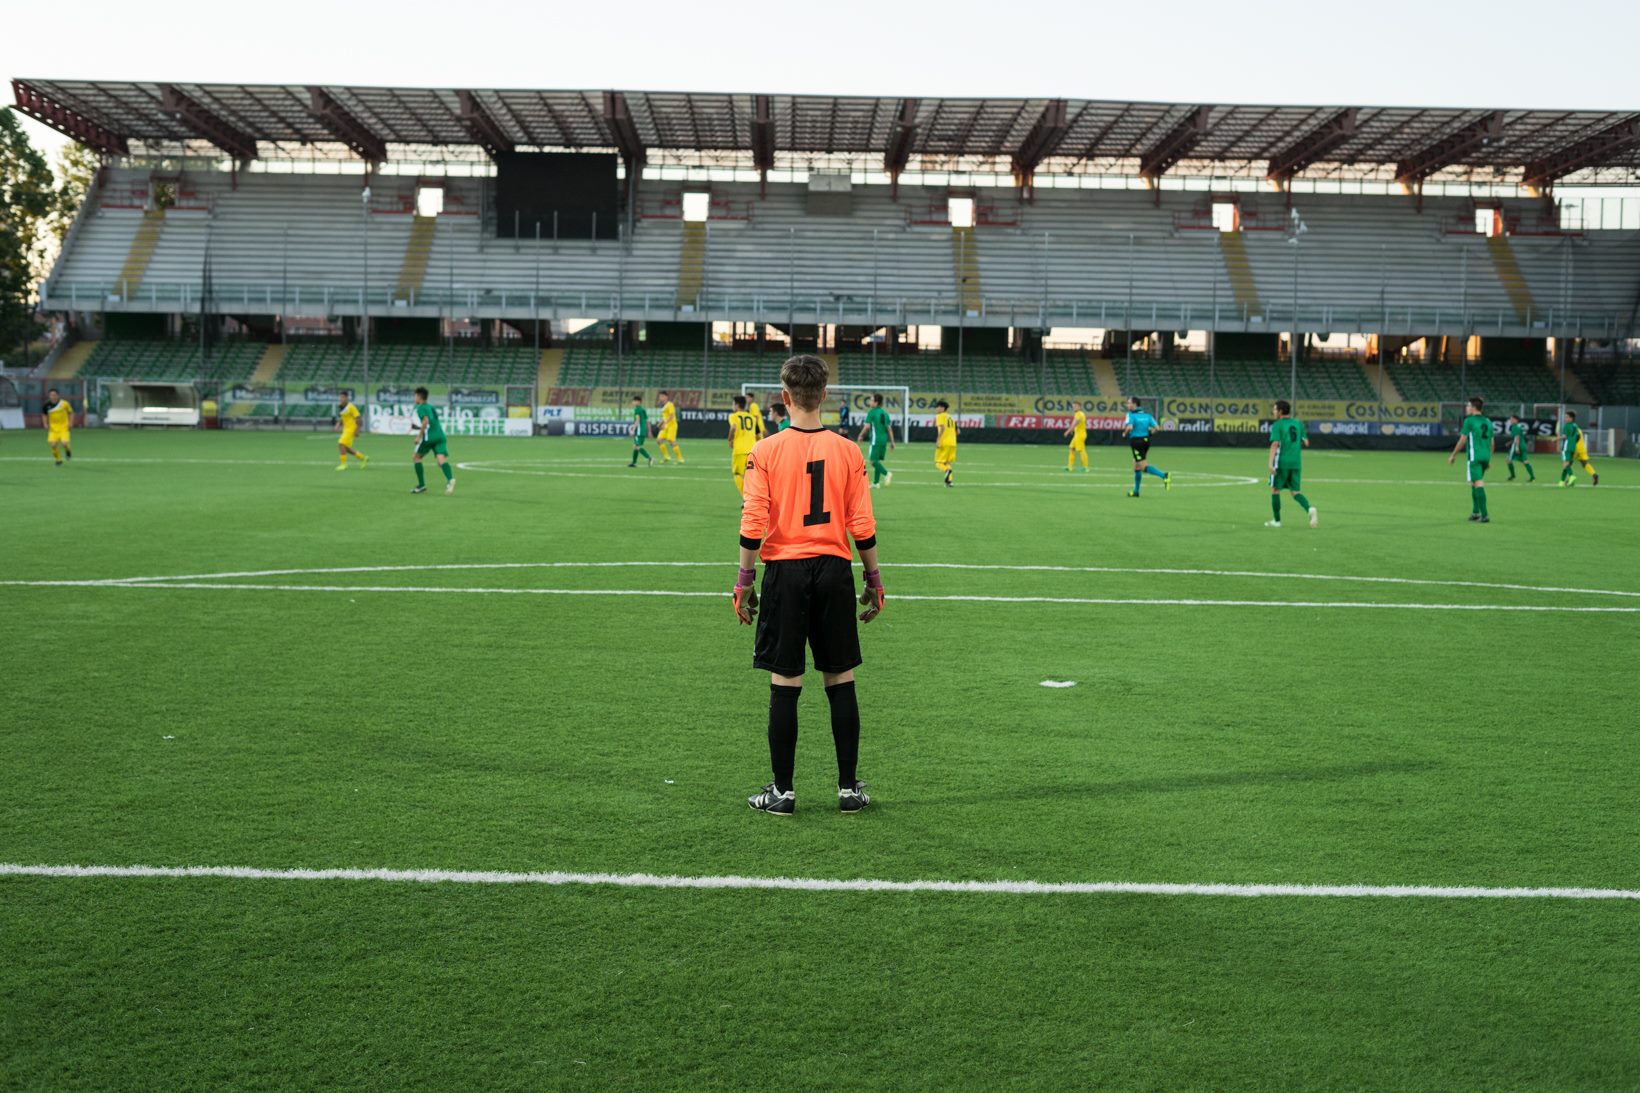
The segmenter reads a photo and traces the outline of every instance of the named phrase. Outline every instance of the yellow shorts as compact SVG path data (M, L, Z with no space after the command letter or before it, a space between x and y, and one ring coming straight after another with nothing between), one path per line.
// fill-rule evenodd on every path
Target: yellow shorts
M1585 442L1580 439L1576 446L1574 454L1574 459L1580 462L1588 462L1588 456Z
M937 465L955 463L957 449L955 445L949 446L937 446L934 453L934 461Z
M659 431L657 439L661 441L675 442L677 435L677 429L676 425L672 425L663 428Z
M66 429L59 430L51 428L48 432L48 444L66 444L70 443L70 431Z
M1086 446L1085 436L1082 438L1073 438L1070 444L1070 450L1074 452L1084 451Z
M339 445L351 447L356 439L356 431L346 431L339 437Z

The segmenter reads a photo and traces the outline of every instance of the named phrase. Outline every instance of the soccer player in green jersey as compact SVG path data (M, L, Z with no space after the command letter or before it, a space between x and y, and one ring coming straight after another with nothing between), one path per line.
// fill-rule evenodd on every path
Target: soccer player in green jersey
M1592 485L1598 485L1599 478L1587 456L1585 435L1576 422L1576 412L1567 409L1561 432L1563 466L1559 485L1563 487L1575 486L1574 463L1579 464L1591 475Z
M1318 527L1318 512L1301 491L1302 448L1309 446L1306 427L1302 421L1293 417L1290 403L1283 399L1274 403L1278 418L1271 426L1269 460L1272 514L1273 518L1265 523L1266 527L1281 528L1281 490L1287 489L1296 501L1308 512L1310 528Z
M1516 480L1515 462L1519 462L1524 466L1529 477L1529 482L1535 482L1535 472L1532 467L1529 458L1530 441L1526 427L1518 415L1510 415L1507 424L1507 435L1509 439L1507 468L1509 481Z
M786 407L782 401L775 400L770 402L769 412L775 423L775 432L780 432L790 427L790 421Z
M1467 401L1466 408L1468 412L1460 428L1460 437L1449 457L1450 466L1460 451L1465 451L1468 464L1467 477L1471 487L1472 507L1471 522L1489 523L1484 477L1490 462L1494 444L1494 426L1492 420L1483 414L1484 400L1476 395Z
M884 395L877 393L872 395L872 404L856 440L864 440L869 433L871 440L869 459L873 472L871 486L876 489L880 479L882 486L891 485L892 473L888 471L884 463L887 452L895 447L892 422L884 406Z
M417 387L414 393L415 404L414 411L419 422L413 462L418 484L410 492L417 494L426 492L423 458L429 452L434 453L438 464L446 480L446 494L453 494L454 486L453 473L449 465L445 432L442 427L437 410L428 403L429 393L426 387Z
M643 405L641 396L632 396L633 414L633 450L629 468L635 467L640 454L646 461L646 466L653 466L653 458L647 451L644 445L648 434L647 410Z

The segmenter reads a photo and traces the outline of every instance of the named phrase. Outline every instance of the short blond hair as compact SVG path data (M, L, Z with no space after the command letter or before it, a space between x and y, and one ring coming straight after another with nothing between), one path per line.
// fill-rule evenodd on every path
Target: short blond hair
M818 409L823 399L828 379L828 370L824 361L814 355L799 355L790 358L782 366L780 376L782 385L796 406L806 412Z

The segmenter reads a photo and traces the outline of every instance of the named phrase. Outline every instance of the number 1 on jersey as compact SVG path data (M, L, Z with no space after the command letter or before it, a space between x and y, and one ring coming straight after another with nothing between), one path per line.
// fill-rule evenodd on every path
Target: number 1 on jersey
M824 489L825 459L807 462L806 468L810 481L810 504L808 513L804 517L803 524L809 526L828 524L831 520L831 513L824 510Z

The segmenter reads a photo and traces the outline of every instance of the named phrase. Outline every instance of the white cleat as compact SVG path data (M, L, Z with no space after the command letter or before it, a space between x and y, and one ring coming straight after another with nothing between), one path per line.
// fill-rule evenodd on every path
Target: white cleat
M1280 521L1274 520L1270 520L1265 522L1263 526L1270 528L1279 528L1282 526Z
M448 495L453 494L455 487L456 486L453 477L446 485L445 493Z
M883 484L885 486L890 486L892 483L892 472L888 472L885 476Z
M1309 526L1312 530L1318 527L1318 511L1316 507L1312 506L1309 513Z

